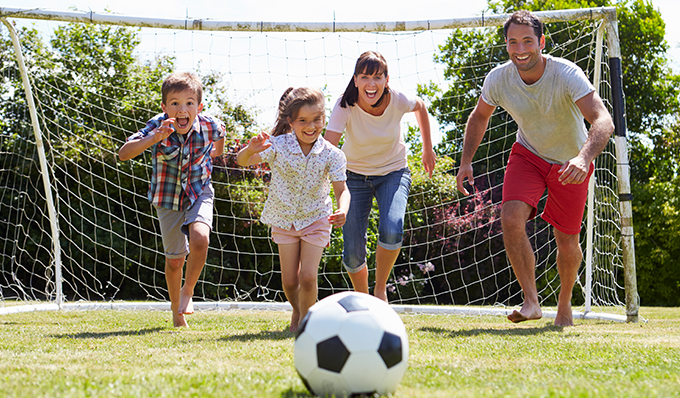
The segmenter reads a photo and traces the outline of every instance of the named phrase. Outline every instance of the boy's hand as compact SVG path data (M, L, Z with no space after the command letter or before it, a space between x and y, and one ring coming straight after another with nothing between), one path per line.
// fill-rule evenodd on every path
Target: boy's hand
M346 220L346 212L341 209L338 209L332 214L328 217L328 219L331 225L332 225L336 228L340 228L341 227L345 224Z
M258 153L263 151L268 148L273 144L269 141L270 135L265 132L261 132L250 140L248 145L248 149L253 152Z
M174 118L168 118L162 122L160 126L155 130L154 137L154 142L159 142L167 138L171 134L175 131L172 123L176 123Z

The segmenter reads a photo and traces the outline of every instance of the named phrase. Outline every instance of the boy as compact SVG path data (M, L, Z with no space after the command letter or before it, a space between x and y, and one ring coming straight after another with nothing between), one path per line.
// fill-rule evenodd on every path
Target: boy
M149 120L144 128L129 137L119 151L119 158L124 161L134 158L151 147L153 172L148 198L156 209L161 229L165 255L165 273L175 327L187 327L184 315L193 313L193 290L206 261L213 216L213 202L214 192L211 182L212 158L222 155L224 147L225 126L219 119L198 114L203 110L202 97L202 84L196 76L186 72L170 74L162 84L162 113ZM184 286L182 286L182 273L185 257L187 265Z

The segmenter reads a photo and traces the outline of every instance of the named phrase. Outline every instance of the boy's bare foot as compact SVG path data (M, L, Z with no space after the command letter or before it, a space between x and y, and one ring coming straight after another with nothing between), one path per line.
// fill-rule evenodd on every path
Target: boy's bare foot
M181 290L180 295L180 300L178 310L178 314L193 314L194 312L192 296L188 295L183 295L183 293Z
M387 303L388 301L386 290L386 288L384 289L380 289L374 288L374 290L373 295L377 298L378 298Z
M542 312L539 306L535 306L529 305L525 303L520 311L515 310L509 315L507 317L510 321L514 323L518 323L530 320L534 320L542 318Z
M188 327L188 325L183 314L177 314L173 313L173 323L174 327L178 328L181 327Z
M291 319L291 323L289 329L290 331L294 333L298 330L300 318L300 313L294 310Z

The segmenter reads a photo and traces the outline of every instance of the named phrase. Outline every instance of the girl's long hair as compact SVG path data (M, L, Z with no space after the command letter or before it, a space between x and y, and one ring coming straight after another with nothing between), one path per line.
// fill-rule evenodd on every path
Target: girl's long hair
M372 75L375 74L383 74L386 78L388 75L388 69L386 60L381 54L375 51L365 51L357 60L353 76L343 94L340 105L344 108L355 105L358 99L358 89L354 82L354 78L360 74ZM379 107L389 92L389 87L386 85L383 93L376 103L372 107Z
M302 87L296 88L290 87L282 95L279 102L277 120L275 125L271 131L270 136L276 136L289 133L293 130L288 121L289 117L292 121L296 118L301 107L308 105L319 105L324 108L325 102L325 97L319 88Z

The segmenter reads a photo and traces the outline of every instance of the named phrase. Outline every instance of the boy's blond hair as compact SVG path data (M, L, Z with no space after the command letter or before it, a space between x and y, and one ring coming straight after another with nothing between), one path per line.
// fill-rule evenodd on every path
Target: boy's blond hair
M199 78L194 74L187 72L181 72L179 73L171 73L163 82L161 90L162 96L162 103L165 105L168 94L172 92L178 92L187 90L191 90L196 94L198 103L202 103L202 97L203 93L202 84Z

